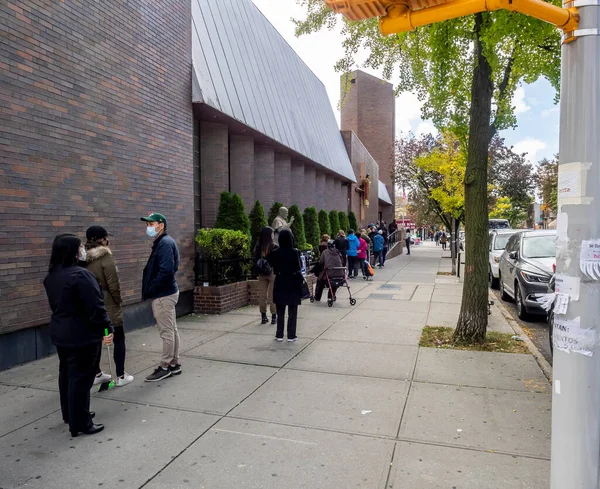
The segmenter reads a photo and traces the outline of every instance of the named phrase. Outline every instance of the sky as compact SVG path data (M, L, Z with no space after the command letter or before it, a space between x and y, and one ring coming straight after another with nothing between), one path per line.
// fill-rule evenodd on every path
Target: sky
M305 8L298 4L296 0L252 0L255 4L303 60L324 84L339 123L339 112L337 108L340 96L340 74L334 70L334 65L343 55L342 43L343 37L338 31L329 31L325 29L320 32L298 38L294 34L294 26L290 18L304 19L305 15ZM517 90L513 101L518 119L518 128L501 132L501 135L516 153L527 153L526 157L532 164L545 157L551 159L558 150L559 108L554 103L554 90L546 80L540 80L533 84L520 86ZM416 134L436 132L431 121L421 119L421 104L415 95L407 92L399 95L396 100L396 135L410 131ZM381 74L371 69L365 69L358 65L357 67L381 78Z

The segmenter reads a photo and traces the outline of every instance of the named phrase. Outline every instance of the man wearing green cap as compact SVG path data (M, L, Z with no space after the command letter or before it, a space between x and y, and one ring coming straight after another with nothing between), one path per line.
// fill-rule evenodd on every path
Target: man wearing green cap
M143 273L142 294L142 300L152 300L152 309L159 333L163 341L163 351L160 365L145 380L149 382L155 382L171 376L181 374L182 370L179 360L179 348L180 340L176 322L176 306L179 296L179 292L175 277L179 264L179 252L175 240L167 234L167 221L164 215L157 213L152 213L147 217L142 217L141 220L146 222L146 232L149 237L154 239L152 251Z

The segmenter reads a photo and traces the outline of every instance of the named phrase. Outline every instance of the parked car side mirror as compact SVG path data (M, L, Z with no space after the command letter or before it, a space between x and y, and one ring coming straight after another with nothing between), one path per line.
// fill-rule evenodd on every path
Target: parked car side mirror
M509 257L514 260L517 260L518 258L518 252L516 251L512 251L511 253L510 251Z

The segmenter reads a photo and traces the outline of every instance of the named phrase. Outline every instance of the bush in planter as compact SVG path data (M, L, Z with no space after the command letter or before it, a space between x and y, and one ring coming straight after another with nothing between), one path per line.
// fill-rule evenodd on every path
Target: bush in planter
M339 223L340 229L344 231L347 234L350 228L349 226L349 222L347 214L345 212L339 211L338 216L339 214ZM353 230L356 231L356 229Z
M338 233L341 229L339 221L339 213L336 211L330 211L329 216L330 228L332 233L332 237L336 238Z
M348 221L349 229L353 229L356 230L358 229L358 225L356 217L354 212L352 211L350 211L348 215Z
M257 199L249 215L250 222L251 242L251 250L255 250L254 249L262 231L262 229L268 225L265 216L264 210L262 206Z
M315 207L309 207L305 209L303 217L304 221L305 232L306 242L311 245L314 252L317 253L319 248L320 236L321 231L320 230L318 220L318 216Z
M332 238L336 237L332 234L334 233L331 229L330 225L329 216L327 212L323 210L321 210L318 215L318 219L320 232L322 234L327 234L331 236L332 236Z
M202 229L198 230L195 240L197 244L200 256L199 267L197 271L199 281L207 282L211 285L218 285L245 280L249 275L251 270L250 249L250 237L246 232L214 228L216 229Z
M268 221L267 225L271 227L274 220L277 216L281 207L285 207L283 206L285 205L279 202L275 202L271 207L269 212Z
M250 234L250 222L246 214L243 202L241 198L237 193L231 194L228 192L222 192L216 221L214 228L227 229L241 231L247 234Z
M307 250L307 244L305 234L305 229L304 224L303 217L297 205L292 205L289 210L289 217L288 222L294 216L294 221L291 226L291 230L294 236L294 240L296 248L303 250Z

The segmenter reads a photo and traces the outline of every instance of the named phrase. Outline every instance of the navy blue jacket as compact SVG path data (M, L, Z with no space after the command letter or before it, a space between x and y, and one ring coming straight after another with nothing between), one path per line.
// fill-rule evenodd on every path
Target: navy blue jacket
M165 233L158 237L154 242L151 253L146 266L143 272L142 295L142 300L153 299L164 297L174 294L178 291L175 275L178 270L179 262L179 252L175 240Z
M96 277L90 272L79 266L73 266L67 267L57 266L45 277L44 284L52 314L50 322L50 330L51 340L54 345L59 347L72 348L100 344L105 334L105 329L113 333L113 328L104 305L103 293Z

